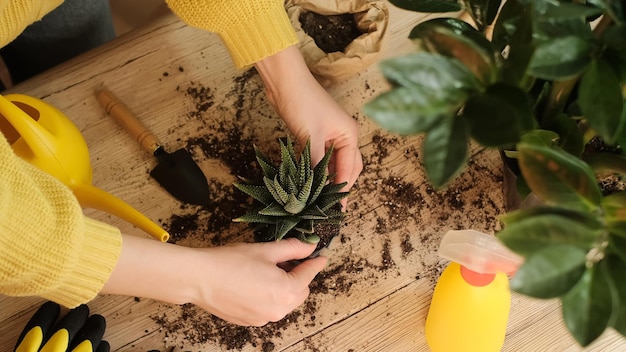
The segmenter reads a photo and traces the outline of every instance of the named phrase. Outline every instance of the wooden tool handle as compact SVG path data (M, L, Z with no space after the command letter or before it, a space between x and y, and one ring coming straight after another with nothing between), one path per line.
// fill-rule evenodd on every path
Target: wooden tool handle
M109 91L106 89L101 89L97 94L97 99L100 104L105 110L109 114L137 140L143 148L153 154L160 145L160 144L156 136L147 129L130 109Z

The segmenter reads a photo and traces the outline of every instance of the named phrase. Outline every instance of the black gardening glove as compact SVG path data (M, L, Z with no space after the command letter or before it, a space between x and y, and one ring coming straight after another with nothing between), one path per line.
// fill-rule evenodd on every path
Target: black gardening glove
M55 325L60 313L60 305L50 301L43 304L32 317L20 335L14 351L19 352L108 352L110 348L109 344L102 339L106 326L106 320L100 315L96 314L89 316L89 306L83 305L71 310Z

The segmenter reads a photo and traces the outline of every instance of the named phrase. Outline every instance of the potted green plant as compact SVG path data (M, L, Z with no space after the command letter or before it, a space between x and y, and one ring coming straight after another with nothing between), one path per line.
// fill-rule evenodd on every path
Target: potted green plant
M252 180L242 179L242 182L233 184L236 188L252 197L255 203L254 208L244 215L235 219L234 222L244 222L258 225L255 229L255 241L263 242L293 237L309 243L316 243L317 247L310 257L316 257L322 249L328 246L339 231L339 226L344 216L338 203L349 194L340 191L347 183L335 184L331 183L333 176L327 173L327 168L332 152L332 146L317 165L312 166L309 140L298 158L290 138L285 141L280 140L281 160L277 166L255 146L254 148L257 161L263 172L262 180Z
M418 46L419 52L381 62L380 69L392 88L364 106L365 113L384 128L405 135L423 134L424 170L433 184L443 188L466 164L469 142L501 150L510 168L517 176L516 193L523 197L531 194L540 200L535 206L510 212L501 218L505 228L496 235L509 247L524 256L526 260L511 280L512 290L537 298L561 298L564 323L577 341L585 347L610 327L626 336L626 216L626 192L623 186L626 173L626 111L625 106L626 60L626 5L618 0L559 1L537 0L423 0L390 0L392 4L407 10L438 13L457 12L469 20L446 16L421 23L414 27L409 36ZM608 191L603 187L607 176L619 186ZM602 148L590 148L597 143Z

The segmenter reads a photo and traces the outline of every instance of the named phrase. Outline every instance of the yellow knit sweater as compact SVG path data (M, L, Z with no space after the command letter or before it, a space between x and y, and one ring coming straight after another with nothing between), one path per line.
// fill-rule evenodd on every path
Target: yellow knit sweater
M0 135L0 293L15 296L35 295L72 307L91 300L102 287L113 269L121 251L121 236L118 229L83 216L81 208L69 189L53 178L25 162L14 154L6 139ZM297 38L285 12L283 0L167 0L170 9L190 25L218 33L228 48L237 67L242 68L273 54L297 42ZM0 0L0 47L12 41L28 24L38 20L60 4L63 0Z
M218 33L229 50L236 67L241 68L248 66L293 44L297 43L297 37L284 9L284 0L257 0L251 1L229 0L166 0L173 12L190 25L210 31ZM40 20L47 13L62 3L62 0L0 0L0 48L15 39L30 23Z

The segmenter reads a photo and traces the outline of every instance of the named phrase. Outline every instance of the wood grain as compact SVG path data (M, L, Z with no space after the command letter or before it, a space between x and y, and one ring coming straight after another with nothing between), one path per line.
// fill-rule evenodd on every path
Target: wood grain
M439 239L447 230L466 228L492 233L501 228L496 217L504 212L502 193L502 172L498 153L472 146L469 167L446 189L434 191L425 178L421 164L421 137L400 137L382 130L362 114L362 105L388 88L377 67L373 67L328 90L361 125L360 148L364 158L365 168L351 195L342 235L325 253L330 259L330 266L316 279L328 289L313 292L305 304L280 331L280 335L269 335L270 327L248 329L257 339L241 345L243 351L257 351L270 344L278 351L429 351L422 331L434 285L446 262L436 255ZM15 87L6 93L22 93L41 98L63 111L81 130L90 148L95 185L126 201L154 221L167 225L173 215L189 215L198 209L182 206L150 179L147 171L154 167L154 157L143 150L98 104L94 94L101 86L110 89L172 150L186 147L194 137L220 136L216 131L225 124L235 128L260 146L270 148L276 139L286 133L285 127L264 99L260 78L234 69L226 51L216 35L186 26L169 14L145 27L130 33ZM216 323L214 318L196 309L136 298L102 295L90 303L91 311L106 316L108 325L105 337L116 351L221 351L226 349L217 336L198 336L203 326ZM559 301L538 301L514 294L504 351L626 351L626 342L613 331L609 331L591 346L582 350L570 336L561 322ZM23 326L42 300L34 298L0 297L0 351L10 350ZM390 6L391 21L383 59L414 50L406 36L415 24L428 18ZM250 239L242 226L234 224L208 236L201 231L180 241L180 245L205 246ZM192 152L209 180L224 187L236 179L229 167L217 158L206 157L197 146ZM148 236L128 223L107 214L87 209L86 214L119 227L123 232L140 236ZM203 111L190 93L202 88L209 89L212 105ZM397 202L394 197L399 192L411 193L415 202ZM331 275L335 270L348 264L352 270ZM340 280L351 283L349 287L339 288Z

